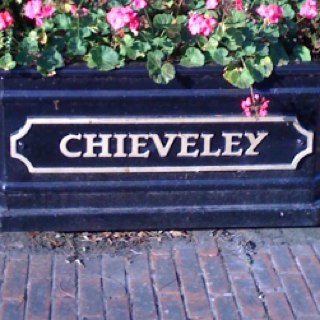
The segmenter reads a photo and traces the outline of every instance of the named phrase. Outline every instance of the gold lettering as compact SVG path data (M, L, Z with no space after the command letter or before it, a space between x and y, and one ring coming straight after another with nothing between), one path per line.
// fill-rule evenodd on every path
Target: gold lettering
M270 134L267 132L257 132L257 136L255 137L254 133L245 132L245 135L248 139L250 144L249 148L245 151L245 154L249 156L259 155L259 152L255 150L258 146L262 142L264 138L265 138Z
M154 134L149 134L149 137L153 139L154 144L157 150L160 157L167 157L168 154L175 140L178 136L177 134L170 134L167 133L163 136L168 139L167 140L167 141L164 145L159 136L160 135Z
M225 148L223 154L222 152L222 156L235 156L239 157L242 155L243 149L241 148L237 150L233 150L234 145L235 146L237 146L240 144L240 140L236 140L233 138L236 138L241 139L243 135L242 133L229 133L223 132L222 135L225 139Z
M125 153L124 146L124 140L126 139L127 135L128 134L116 134L112 137L115 139L116 139L116 152L113 156L117 158L127 157L127 154Z
M81 151L75 152L77 151L70 151L68 148L68 144L70 141L71 140L80 140L82 139L82 135L80 133L78 134L70 134L62 138L60 144L60 150L63 155L69 158L79 158L82 154L82 152Z
M113 136L110 134L98 134L100 135L94 134L84 134L83 137L86 141L86 151L83 155L84 158L101 157L110 157L112 156L110 152L109 151L109 144L110 138ZM101 148L101 152L97 153L94 152L94 148ZM95 141L98 137L101 141Z
M181 140L181 149L179 153L178 152L177 157L198 157L199 153L199 150L197 149L193 151L189 151L189 147L193 147L196 145L196 141L199 137L199 134L181 134L180 132L179 136Z
M221 149L218 149L214 152L211 151L211 143L212 139L214 136L214 134L201 134L201 139L202 137L204 146L203 151L200 155L201 156L212 156L219 157L221 153Z
M131 152L129 155L129 157L137 157L148 158L150 153L150 151L147 151L140 153L140 148L146 147L148 138L149 138L149 135L147 134L132 134L130 135L131 143ZM141 141L141 139L145 139L145 141Z

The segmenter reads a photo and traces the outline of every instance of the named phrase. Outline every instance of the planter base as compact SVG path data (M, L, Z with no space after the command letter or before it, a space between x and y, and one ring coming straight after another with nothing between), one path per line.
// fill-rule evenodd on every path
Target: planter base
M303 206L284 206L280 207L271 205L260 206L246 205L240 206L182 207L154 208L111 208L107 209L95 208L88 208L79 210L79 208L69 209L32 209L4 210L0 213L1 231L26 231L34 230L45 231L49 230L82 231L117 230L121 231L128 230L154 230L177 229L199 229L222 228L265 227L306 227L319 226L320 222L319 204L313 205L307 204Z

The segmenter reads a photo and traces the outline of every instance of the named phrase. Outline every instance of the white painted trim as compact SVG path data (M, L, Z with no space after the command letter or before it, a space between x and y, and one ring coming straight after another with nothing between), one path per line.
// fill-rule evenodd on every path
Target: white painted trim
M299 123L296 117L288 116L269 116L262 118L249 118L242 116L219 116L205 117L192 116L188 117L100 117L93 118L87 117L45 117L32 117L28 118L23 126L14 134L10 138L10 153L11 157L19 160L24 163L30 173L125 173L144 173L181 172L198 172L221 171L246 171L269 170L294 170L302 159L313 152L313 140L314 136L313 132L305 130ZM306 149L298 153L290 164L262 165L202 166L168 166L162 167L158 166L138 167L76 167L54 168L47 167L37 168L28 159L18 152L17 147L17 142L27 134L33 125L42 124L50 124L48 125L61 124L155 124L208 123L252 123L254 122L269 123L292 122L295 129L307 138L307 144Z

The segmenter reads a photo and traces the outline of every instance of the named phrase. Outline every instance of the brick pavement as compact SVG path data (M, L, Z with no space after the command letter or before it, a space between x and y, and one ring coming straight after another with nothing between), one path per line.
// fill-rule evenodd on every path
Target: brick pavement
M255 248L249 243L243 243L235 238L231 241L213 237L195 237L192 241L177 242L170 246L157 246L120 255L98 254L88 254L83 257L84 265L73 263L66 263L66 256L57 254L42 254L4 253L0 254L0 320L17 320L21 319L40 320L50 319L55 320L151 320L155 319L172 320L241 319L320 320L320 241L290 245L275 244L262 246Z

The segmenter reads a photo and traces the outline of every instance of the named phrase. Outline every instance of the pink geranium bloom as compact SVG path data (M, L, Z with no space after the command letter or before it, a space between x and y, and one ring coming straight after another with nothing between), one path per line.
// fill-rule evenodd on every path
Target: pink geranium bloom
M137 8L142 9L146 7L147 5L147 4L146 0L133 0L131 3L131 5Z
M282 8L278 5L277 4L273 4L267 5L261 4L256 11L259 15L267 19L268 23L274 24L272 23L278 23L280 17L282 17L283 12Z
M0 12L0 31L1 31L5 29L13 23L13 19L8 11L2 11L4 12Z
M235 9L240 11L243 10L243 4L242 0L235 0Z
M254 102L251 97L247 97L241 101L241 107L245 115L245 116L249 117L253 115L251 114L254 113L258 116L262 117L266 116L268 112L268 108L270 100L268 100L264 97L262 97L258 94L254 94Z
M304 4L303 3L300 9L300 15L308 19L312 19L316 17L318 14L317 2L314 0L306 0Z
M133 9L128 6L117 6L119 7L114 7L110 9L110 10L106 15L106 19L113 29L117 31L127 26L129 27L131 31L135 31L138 29L139 25L138 15Z
M212 17L211 16L207 17L205 15L198 13L191 13L188 20L187 25L187 26L189 30L192 35L200 35L207 36L212 32L214 28L217 24L217 20Z
M35 19L37 16L41 15L42 0L31 0L27 2L24 7L24 15L29 18L31 19Z
M51 17L53 14L55 10L53 6L49 5L46 5L42 6L41 12L41 16L44 17Z
M43 22L43 18L51 17L53 14L55 10L53 6L49 4L45 5L42 5L42 0L30 0L25 4L24 9L24 14L27 18L31 19L35 19L36 24L37 26L41 26Z
M14 21L12 17L8 11L2 11L4 12L0 12L0 30L4 30L5 29L11 25L12 25Z
M206 3L206 9L208 9L208 10L217 8L219 4L219 1L217 0L207 0Z

